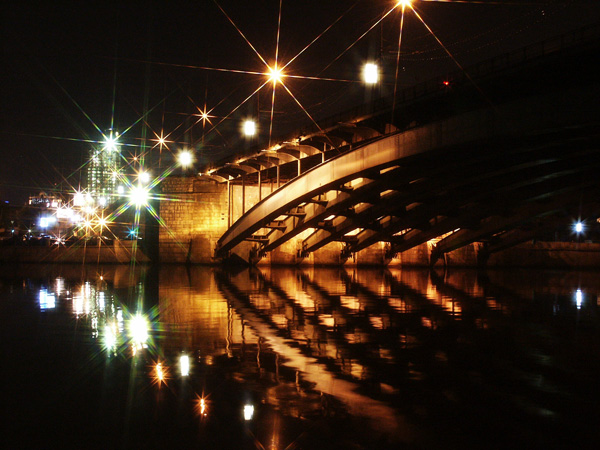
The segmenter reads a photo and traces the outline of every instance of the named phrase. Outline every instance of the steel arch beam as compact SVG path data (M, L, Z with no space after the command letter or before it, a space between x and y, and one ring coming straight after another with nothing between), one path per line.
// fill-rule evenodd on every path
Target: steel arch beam
M501 166L497 160L498 154L488 159L486 169L482 170L482 160L477 161L477 165L466 164L463 168L455 167L441 171L433 171L432 177L420 180L418 184L398 183L399 179L405 178L409 181L407 171L398 169L390 173L391 178L382 183L385 189L397 191L379 199L371 206L355 208L352 217L336 217L309 236L303 242L303 252L308 253L314 251L332 241L342 241L345 234L356 228L364 228L348 246L348 251L356 252L378 241L395 242L394 234L404 229L414 229L408 233L413 235L425 225L429 239L437 236L430 236L432 222L437 223L438 216L452 216L454 211L458 212L469 203L484 202L490 196L504 194L508 195L508 190L534 184L550 177L557 178L566 174L575 167L586 167L585 160L594 152L586 149L566 151L561 147L549 152L533 152L525 158L520 153L508 166ZM422 203L410 211L406 211L408 204ZM563 152L563 160L550 156ZM480 212L488 209L489 205L482 204ZM455 225L449 231L459 226L460 222L454 221ZM413 177L419 178L420 174L416 172Z
M354 150L340 155L307 171L268 196L243 215L217 242L216 257L226 257L237 245L270 222L301 204L315 198L319 195L338 188L347 182L370 173L380 173L383 169L393 166L403 159L445 148L450 154L462 145L469 145L475 142L489 142L503 136L515 136L530 135L555 127L557 122L562 123L564 127L586 123L595 120L588 115L594 99L575 90L551 99L552 108L548 109L548 101L538 97L515 101L497 107L467 112L448 119L403 132L391 134L357 146ZM573 111L573 102L580 102L580 109Z

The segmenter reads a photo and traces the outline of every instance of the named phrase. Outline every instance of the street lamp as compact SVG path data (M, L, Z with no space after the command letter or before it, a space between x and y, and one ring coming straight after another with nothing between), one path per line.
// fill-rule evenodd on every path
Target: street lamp
M179 164L184 168L186 168L193 164L193 156L191 152L186 150L179 152L177 159Z
M379 79L379 70L377 64L371 63L366 63L363 69L363 79L366 84L374 84L378 83Z
M247 137L253 137L256 133L256 124L253 120L247 119L243 124L243 134Z
M150 173L145 171L143 171L138 174L138 178L141 183L148 183L150 180Z

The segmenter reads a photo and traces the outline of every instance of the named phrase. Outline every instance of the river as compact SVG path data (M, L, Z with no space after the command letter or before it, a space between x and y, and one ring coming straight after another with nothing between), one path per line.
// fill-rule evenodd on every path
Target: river
M7 448L385 449L406 448L595 448L600 437L600 275L596 272L517 270L502 271L335 268L260 268L228 270L202 266L50 265L1 265L0 270L0 318L2 373L2 436Z

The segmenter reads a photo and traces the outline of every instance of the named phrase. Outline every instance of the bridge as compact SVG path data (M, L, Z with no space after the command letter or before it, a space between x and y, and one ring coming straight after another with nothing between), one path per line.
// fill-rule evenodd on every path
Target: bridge
M218 260L241 254L249 262L256 262L295 238L296 262L333 243L338 243L340 262L377 244L387 259L427 242L431 243L431 264L450 252L475 242L482 243L479 257L485 260L489 255L528 240L545 237L581 218L595 221L600 214L599 82L592 67L600 49L599 28L592 27L494 58L466 70L435 79L399 93L395 98L383 98L321 124L319 129L301 133L286 142L242 156L200 175L199 179L227 187L227 227L214 243L214 254ZM238 217L234 217L231 192L236 185L241 194ZM252 187L257 195L251 203L247 194Z

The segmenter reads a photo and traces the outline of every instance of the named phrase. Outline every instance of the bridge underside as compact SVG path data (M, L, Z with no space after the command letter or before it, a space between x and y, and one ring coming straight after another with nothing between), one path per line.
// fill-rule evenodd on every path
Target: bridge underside
M226 258L249 240L253 246L252 254L255 261L294 237L303 236L299 257L304 257L332 242L343 242L342 260L378 242L384 242L388 258L425 242L435 242L430 262L449 252L474 242L485 242L486 255L537 237L545 237L581 218L600 217L599 146L600 120L597 111L600 89L590 76L575 72L568 80L563 76L542 92L532 87L539 81L534 77L529 81L530 90L507 97L507 101L485 99L476 107L471 106L419 126L405 124L398 130L405 119L400 110L393 113L401 116L393 125L371 120L351 127L342 125L313 136L308 141L285 146L276 157L265 154L243 164L223 169L219 177L236 170L246 174L256 171L260 185L261 169L276 171L278 187L280 182L280 163L287 158L297 162L297 173L290 175L288 181L240 217L218 241L216 257ZM572 60L563 56L564 74L573 69ZM303 172L302 165L311 160L310 168ZM538 64L539 72L543 73L546 65ZM429 101L429 107L435 107L435 101ZM322 148L314 143L321 140ZM307 158L301 163L301 154Z
M325 178L319 173L308 173L295 180L278 195L269 196L246 214L225 235L218 254L224 256L241 242L251 239L255 244L255 254L259 257L306 230L311 233L302 240L302 257L334 241L345 242L344 258L377 242L386 242L388 257L437 238L432 258L476 241L488 243L488 251L493 252L553 231L562 224L570 223L581 217L596 217L600 215L598 172L600 162L596 136L583 139L569 136L573 130L564 131L525 139L508 139L464 145L457 149L445 148L396 160L393 164L353 171L353 177Z

